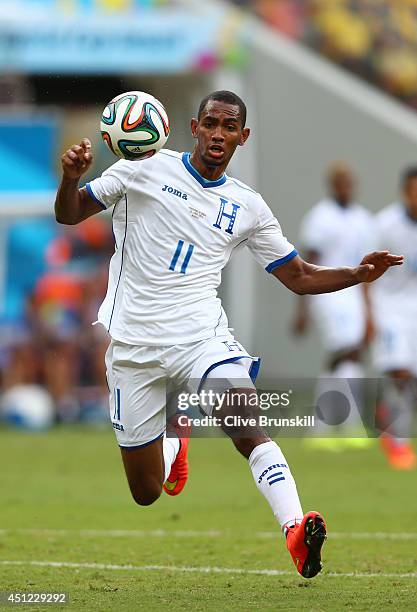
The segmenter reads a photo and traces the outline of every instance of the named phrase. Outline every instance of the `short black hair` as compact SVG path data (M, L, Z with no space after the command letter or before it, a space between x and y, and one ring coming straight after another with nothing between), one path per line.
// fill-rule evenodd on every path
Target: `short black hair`
M406 188L407 185L410 180L417 178L417 165L413 165L406 168L403 172L401 176L401 184L402 188Z
M241 98L236 94L230 91L224 90L219 90L221 91L216 91L209 94L201 101L198 112L198 120L200 120L201 116L205 109L209 101L214 101L225 102L223 103L234 105L239 107L239 113L241 120L242 124L242 128L245 127L247 115L247 109L245 104Z

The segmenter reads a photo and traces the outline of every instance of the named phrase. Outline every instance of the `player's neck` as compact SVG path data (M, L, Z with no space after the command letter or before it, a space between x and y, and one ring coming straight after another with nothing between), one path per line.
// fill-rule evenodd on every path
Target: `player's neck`
M226 169L226 164L219 166L208 166L203 162L199 156L197 151L195 149L191 154L189 160L192 165L197 172L204 178L210 181L215 181L222 177Z
M334 197L334 200L337 205L342 208L345 209L349 208L351 204L351 201L341 200Z

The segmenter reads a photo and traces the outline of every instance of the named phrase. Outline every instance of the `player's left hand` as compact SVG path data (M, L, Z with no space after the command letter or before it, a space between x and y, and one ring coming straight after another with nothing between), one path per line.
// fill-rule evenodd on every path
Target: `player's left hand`
M392 266L402 265L404 261L404 257L402 256L392 254L388 251L382 251L378 252L374 252L365 256L358 267L356 268L355 273L358 282L364 282L369 283L375 281L385 273Z

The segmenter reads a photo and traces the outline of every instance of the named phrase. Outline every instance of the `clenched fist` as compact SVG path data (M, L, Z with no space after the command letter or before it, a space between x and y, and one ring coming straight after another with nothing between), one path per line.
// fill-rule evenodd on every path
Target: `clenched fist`
M74 145L63 154L61 160L64 177L72 179L79 179L91 166L93 159L91 148L91 143L89 139L84 138L79 145Z

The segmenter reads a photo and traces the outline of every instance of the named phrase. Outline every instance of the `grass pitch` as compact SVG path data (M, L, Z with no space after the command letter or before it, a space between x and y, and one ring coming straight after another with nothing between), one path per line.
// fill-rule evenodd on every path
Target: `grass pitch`
M324 548L325 571L313 581L304 581L296 573L269 508L257 490L248 467L227 440L193 439L190 448L191 472L188 486L177 499L165 495L153 506L141 509L131 501L112 431L60 428L48 434L32 435L0 430L1 492L0 519L0 590L69 592L70 604L63 609L92 611L215 610L235 611L270 610L417 610L417 474L389 471L377 448L332 454L304 450L299 440L286 440L281 445L292 467L305 509L319 509L327 519L329 538ZM52 607L24 605L23 610L44 610Z

